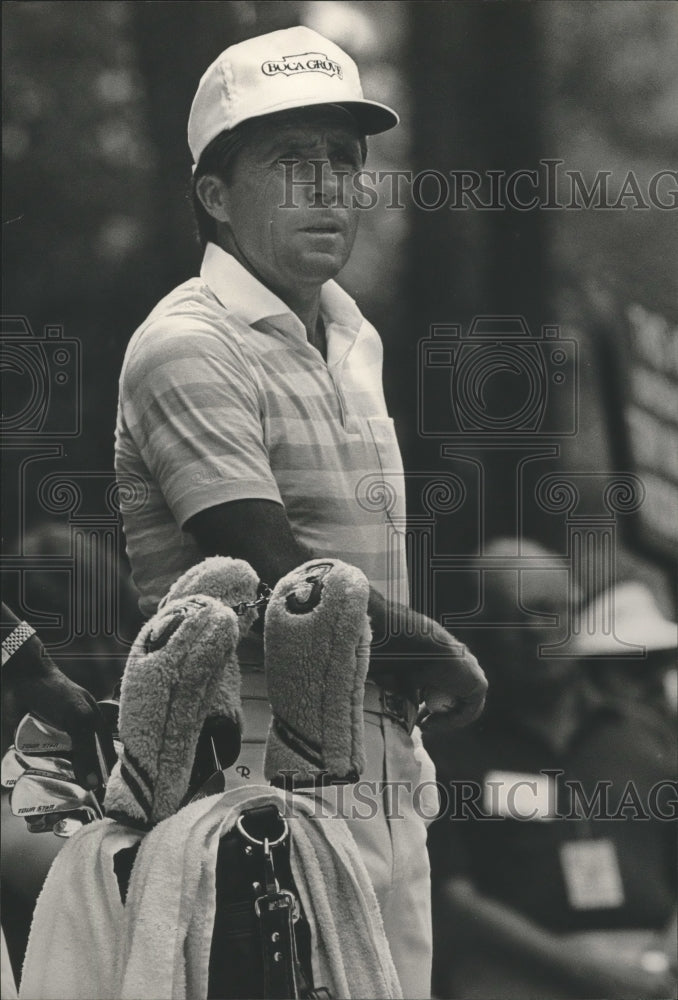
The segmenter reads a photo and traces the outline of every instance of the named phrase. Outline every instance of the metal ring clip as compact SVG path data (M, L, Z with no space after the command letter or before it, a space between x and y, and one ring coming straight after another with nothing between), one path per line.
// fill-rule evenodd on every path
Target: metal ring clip
M254 837L245 829L242 821L245 814L241 814L236 821L236 827L239 832L246 840L255 845L264 847L265 854L273 847L277 846L285 840L289 832L289 828L286 819L279 813L279 817L283 825L283 831L277 839L273 840L266 838L260 840Z
M231 608L236 615L241 616L249 609L263 607L267 605L273 590L267 584L260 582L257 593L257 598L251 602L241 602Z

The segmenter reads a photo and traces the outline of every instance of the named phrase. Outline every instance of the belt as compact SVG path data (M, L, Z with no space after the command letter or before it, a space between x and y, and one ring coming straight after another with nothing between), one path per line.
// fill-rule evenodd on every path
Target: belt
M373 682L369 681L365 684L364 711L385 716L400 724L408 733L412 732L418 716L418 708L411 700L404 696L393 692L379 686ZM262 671L252 671L242 670L242 698L247 701L260 701L266 704L266 721L268 721L268 700L266 684L266 674Z
M412 732L418 716L418 708L411 700L404 696L380 687L369 681L365 686L364 707L365 712L382 715L392 719L404 728L408 734Z

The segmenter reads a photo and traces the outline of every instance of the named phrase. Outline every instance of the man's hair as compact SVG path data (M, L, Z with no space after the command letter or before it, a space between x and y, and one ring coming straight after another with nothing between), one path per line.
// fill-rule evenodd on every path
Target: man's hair
M191 183L190 195L196 226L198 239L202 248L209 242L216 242L217 222L207 211L201 201L197 191L198 183L202 177L209 174L217 176L227 184L231 182L236 159L241 149L245 146L248 134L260 122L256 119L244 122L233 129L221 132L206 146L195 169ZM367 143L365 137L361 135L360 140L362 159L364 164L367 154Z
M204 208L197 191L199 179L208 174L218 175L227 185L231 181L236 157L244 142L244 129L236 127L232 130L221 132L208 144L201 155L193 175L191 185L191 198L198 239L203 249L209 241L216 242L217 222Z

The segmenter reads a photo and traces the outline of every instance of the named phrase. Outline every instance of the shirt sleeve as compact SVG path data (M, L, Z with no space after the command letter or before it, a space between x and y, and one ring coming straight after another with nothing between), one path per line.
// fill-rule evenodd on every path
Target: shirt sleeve
M258 386L255 377L238 347L208 328L174 329L170 326L164 329L148 329L128 363L121 379L121 409L130 435L180 527L198 512L228 501L244 499L265 499L283 503L271 468L262 425Z

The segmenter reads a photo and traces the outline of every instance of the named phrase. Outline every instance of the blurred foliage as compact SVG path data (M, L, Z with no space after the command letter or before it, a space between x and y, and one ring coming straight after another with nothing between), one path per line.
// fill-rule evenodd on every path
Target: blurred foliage
M145 188L154 157L146 136L143 87L130 34L130 7L123 3L8 3L4 6L3 59L5 67L3 130L5 236L8 295L27 312L65 306L70 314L80 299L108 298L110 286L125 261L144 250L144 240L150 225Z
M628 172L633 171L646 198L649 179L662 170L678 170L678 5L671 2L575 2L557 0L537 6L543 39L543 75L548 97L548 114L545 126L549 139L549 155L564 159L563 169L582 170L590 186L597 171L611 170L610 187L614 198ZM579 276L583 282L600 279L631 299L635 298L650 308L678 320L678 239L677 210L641 209L555 212L550 220L552 252L556 265Z

